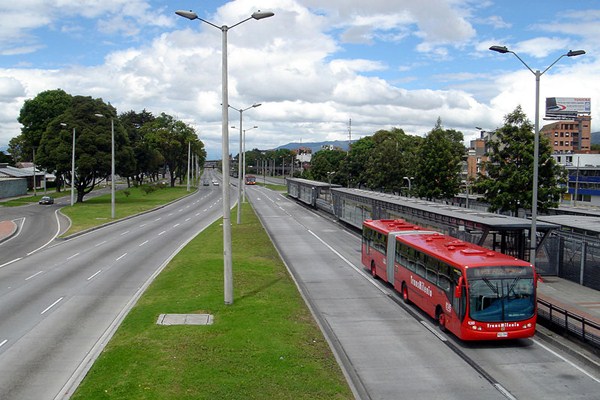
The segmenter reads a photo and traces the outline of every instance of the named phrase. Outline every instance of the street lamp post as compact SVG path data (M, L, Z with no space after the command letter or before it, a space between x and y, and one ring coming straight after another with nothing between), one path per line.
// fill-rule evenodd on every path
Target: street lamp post
M246 154L245 145L245 135L246 131L259 128L256 125L251 128L243 130L243 136L242 140L243 144L242 149L242 172L243 178L245 181L246 169L246 157L245 152ZM245 194L245 186L243 186L242 189L242 195L243 203L247 202L246 201Z
M70 205L73 206L74 204L74 192L75 170L75 155L76 133L76 129L77 128L73 127L72 134L72 158L71 179L71 192ZM60 123L61 126L65 127L68 125L65 123Z
M114 130L114 118L111 117L111 219L115 219L115 151ZM100 117L106 117L102 114L95 114L95 116Z
M534 74L536 80L535 97L535 116L534 139L533 179L532 198L530 241L530 261L535 267L535 261L537 245L537 226L536 228L537 216L538 186L539 140L539 114L540 80L541 76L565 56L570 57L586 54L584 50L571 50L567 53L560 56L542 72L538 70L535 71L531 68L514 52L510 50L505 46L492 46L488 49L503 54L508 53L512 53L530 72Z
M408 192L409 196L407 197L412 197L410 196L411 192L411 180L415 178L413 177L404 176L403 179L408 181Z
M240 117L239 126L240 138L239 143L238 166L238 197L237 220L237 224L241 224L241 207L243 176L242 164L243 150L243 112L249 110L249 109L258 107L262 105L261 103L256 103L248 107L241 109L236 108L230 105L228 106L232 109L239 112Z
M249 17L229 27L226 24L221 27L199 17L195 12L179 10L175 14L191 20L197 19L205 23L218 29L222 32L222 104L222 152L223 186L222 190L223 202L223 242L224 247L223 251L224 259L224 300L225 304L233 304L233 286L232 265L231 242L230 209L229 182L229 161L228 108L227 47L227 31L251 19L259 20L273 16L274 12L263 12L259 11L255 12Z

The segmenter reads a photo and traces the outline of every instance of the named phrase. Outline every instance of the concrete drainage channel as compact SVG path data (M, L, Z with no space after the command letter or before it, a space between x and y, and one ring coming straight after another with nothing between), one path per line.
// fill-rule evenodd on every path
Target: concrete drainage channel
M213 314L160 314L157 320L157 325L213 325Z

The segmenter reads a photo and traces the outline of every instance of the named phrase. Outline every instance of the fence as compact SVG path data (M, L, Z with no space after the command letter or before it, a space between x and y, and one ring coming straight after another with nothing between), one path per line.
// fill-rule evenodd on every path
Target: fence
M541 299L538 299L538 317L549 322L553 327L557 327L564 332L574 335L583 341L600 350L600 325L592 321L554 305Z

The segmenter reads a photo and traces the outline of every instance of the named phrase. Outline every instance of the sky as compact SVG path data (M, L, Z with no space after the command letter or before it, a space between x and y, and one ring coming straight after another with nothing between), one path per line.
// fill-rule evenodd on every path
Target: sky
M553 0L243 0L224 1L206 0L5 0L0 3L0 150L21 131L17 119L24 102L45 90L62 89L71 94L100 98L116 107L119 113L147 110L156 115L164 112L191 125L205 144L209 159L221 159L221 88L222 30L198 20L189 20L174 14L178 10L192 10L205 21L227 28L229 104L239 110L261 104L242 113L247 149L270 149L292 142L359 139L381 129L402 128L407 134L425 136L441 117L443 128L463 131L466 145L480 134L478 127L489 132L503 125L503 117L520 105L533 123L535 114L535 76L513 53L501 54L489 50L490 45L505 45L533 70L543 71L569 50L585 49L586 55L562 58L540 77L541 117L546 97L591 97L592 131L600 130L594 126L600 115L600 3L596 0L559 1ZM229 110L230 154L239 153L239 111ZM271 18L241 22L258 10L274 12Z

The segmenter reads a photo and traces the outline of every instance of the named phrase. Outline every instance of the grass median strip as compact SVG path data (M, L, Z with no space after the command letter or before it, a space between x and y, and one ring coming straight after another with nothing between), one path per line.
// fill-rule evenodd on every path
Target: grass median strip
M116 219L122 218L147 211L189 194L186 186L166 187L156 188L147 190L156 186L150 186L146 185L141 187L134 187L123 190L116 191L115 196L115 215ZM71 234L112 221L111 217L111 195L109 193L87 199L82 203L76 203L73 207L67 206L62 208L60 211L71 219L72 224L67 234Z
M306 399L352 399L352 394L333 355L273 246L249 204L242 207L244 224L232 225L234 280L234 305L225 305L223 298L223 253L221 220L217 221L188 244L171 262L152 284L129 314L74 395L72 399ZM213 325L156 325L158 316L165 313L182 314L211 314L214 318Z

